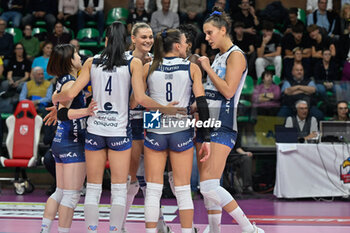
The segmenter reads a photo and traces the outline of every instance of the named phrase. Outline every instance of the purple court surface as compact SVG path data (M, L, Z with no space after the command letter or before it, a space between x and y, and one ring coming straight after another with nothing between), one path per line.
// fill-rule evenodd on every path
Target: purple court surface
M240 206L245 212L249 219L263 229L268 233L350 233L350 201L345 200L327 201L317 201L310 199L305 200L297 199L291 200L277 199L270 194L265 194L256 199L243 199L237 200ZM0 233L38 233L40 228L41 219L46 199L45 190L36 189L33 193L21 196L15 195L12 189L3 189L0 195ZM144 226L143 203L143 198L136 198L130 212L129 213L126 226L129 233L141 233L145 232ZM162 208L165 219L175 233L181 233L179 221L178 212L175 199L162 199ZM195 207L194 222L200 233L209 233L205 208L202 200L194 200ZM99 232L108 232L109 195L109 191L104 191L101 198ZM83 205L79 204L75 212L71 233L84 233L83 209ZM222 219L222 233L241 232L237 224L233 222L229 215L224 213ZM52 232L57 233L57 221L55 221L52 228ZM84 198L82 197L79 203L83 203Z

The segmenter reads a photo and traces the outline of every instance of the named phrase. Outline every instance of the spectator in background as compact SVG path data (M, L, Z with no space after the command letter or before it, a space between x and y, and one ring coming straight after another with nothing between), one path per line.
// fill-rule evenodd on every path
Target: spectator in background
M76 33L77 33L77 14L79 7L79 5L78 0L59 0L58 3L58 11L57 20L63 23L68 21L71 23L69 27Z
M267 70L263 72L262 77L262 82L261 84L256 86L253 93L252 100L253 104L253 108L256 111L257 115L265 115L274 116L277 114L280 107L280 103L279 99L281 94L279 86L273 83L273 72Z
M70 43L68 42L72 39L70 33L67 33L63 31L64 28L62 23L60 22L56 22L54 29L54 31L48 35L47 40L48 41L52 43L53 47L54 47L59 44L65 44Z
M39 55L40 49L40 43L37 37L32 36L32 26L28 24L29 25L25 25L23 32L23 37L20 42L21 43L23 44L25 51L27 55L27 59L28 59L31 61L33 61L35 57Z
M282 30L285 36L286 35L293 32L292 31L293 26L295 26L299 24L304 26L303 29L305 32L305 27L304 23L300 20L298 18L298 8L293 8L295 7L288 9L288 20L285 24Z
M343 100L342 101L338 101L336 106L337 106L336 112L336 116L331 119L333 121L350 121L349 114L348 102Z
M257 29L259 25L259 21L255 13L255 10L253 6L251 6L249 0L241 0L240 5L239 3L240 10L232 14L232 18L233 22L240 21L244 23L244 29L243 31L252 35L256 35L256 29Z
M1 0L1 5L0 5L3 11L3 12L0 17L8 23L11 21L13 26L14 27L19 28L20 26L21 20L23 16L24 8L24 4L25 4L24 0Z
M331 58L331 51L328 49L324 49L322 53L323 57L323 59L318 61L315 65L314 68L314 78L316 83L317 93L322 97L325 99L327 96L327 91L331 91L335 94L335 81L338 81L339 74L338 72L338 68L335 62Z
M258 37L257 46L257 58L255 63L256 69L257 77L261 77L261 75L267 66L273 64L275 67L275 74L279 77L281 77L282 62L281 53L282 48L281 47L281 36L273 32L273 23L268 21L264 21L262 29L262 35Z
M53 47L52 42L47 41L45 42L44 43L42 49L42 56L38 57L37 57L34 59L32 64L32 68L39 67L40 67L44 70L44 74L45 80L51 80L53 84L54 83L55 83L54 77L48 74L46 70L47 69L47 65L52 52Z
M236 142L234 147L230 153L230 160L232 161L233 165L235 168L239 168L239 172L240 170L239 176L242 180L243 186L243 190L242 194L252 195L256 194L255 193L252 186L253 186L253 166L252 161L253 157L253 153L249 151L246 151L242 148L241 143L241 134L239 134L238 133Z
M350 3L346 3L342 6L340 16L340 35L348 34L349 32L348 27L350 23Z
M310 60L308 59L303 59L303 49L299 47L295 47L292 52L293 52L293 57L292 59L288 58L284 59L283 76L286 80L290 80L293 79L292 70L295 64L301 64L304 68L304 77L306 78L310 78L312 73L312 72L310 69Z
M169 7L169 11L174 13L178 14L178 7L179 9L178 4L179 6L178 1L180 0L172 0L170 3ZM156 0L156 2L157 10L161 10L163 9L163 5L162 0Z
M250 75L254 77L256 76L255 68L255 64L256 54L254 45L255 43L255 36L252 35L248 33L244 33L244 23L238 21L234 23L233 28L233 34L232 38L234 42L238 47L244 51L248 61L248 75Z
M152 14L156 9L156 4L155 0L145 0L144 2L144 6L145 10L148 14ZM128 8L130 13L134 13L136 8L136 1L138 0L129 0Z
M311 40L311 56L313 61L313 65L318 60L322 59L322 51L325 49L329 49L331 52L331 54L334 58L336 54L335 46L330 37L326 35L321 34L318 26L314 24L311 25L306 28L308 32Z
M339 51L338 58L340 60L340 64L343 65L343 69L342 80L350 81L350 24L348 24L348 33L344 35L341 35L339 42L339 48L338 46Z
M6 27L6 21L5 21L2 19L0 19L0 57L2 58L5 69L6 68L12 55L13 51L13 36L5 31Z
M307 14L311 14L312 13L316 10L318 9L318 4L319 0L307 0L306 3L306 8ZM330 1L327 1L326 7L327 11L332 11L333 9L333 3L332 5L333 1L332 0L328 0Z
M318 0L318 8L307 16L307 22L308 26L314 24L315 24L322 28L330 37L334 37L335 35L339 35L339 17L335 12L331 12L326 10L327 4L327 0ZM331 1L333 0L328 0Z
M32 69L32 73L33 79L25 83L20 94L20 98L19 99L20 101L25 99L32 100L36 108L36 109L41 116L45 115L46 113L45 107L49 104L51 103L51 98L53 89L53 85L48 81L44 79L44 70L40 67L35 67Z
M145 11L145 1L143 0L136 0L135 7L134 11L129 13L129 15L126 23L127 23L128 36L129 34L130 36L132 28L135 23L142 22L149 24L151 20L151 15Z
M158 10L152 14L151 21L151 27L154 34L156 34L161 31L168 28L175 28L179 27L179 18L178 14L173 12L169 11L170 2L172 1L168 0L161 0L162 4L162 10Z
M202 24L204 19L204 15L206 11L206 0L179 0L180 7L179 8L180 20L181 24L192 23L196 23L199 28L202 29Z
M74 39L72 39L69 43L75 46L76 50L77 50L80 57L81 57L81 60L82 66L87 59L89 57L85 55L81 55L80 52L80 45L78 40ZM79 73L78 74L79 76Z
M15 46L14 50L13 55L9 63L7 70L7 80L1 83L3 89L7 91L7 95L9 96L13 96L17 92L21 92L22 87L25 82L29 79L31 68L31 63L26 57L26 53L25 53L23 45L21 43L17 43Z
M293 111L293 107L298 100L305 100L311 108L310 109L310 114L315 117L319 120L323 120L323 113L314 106L314 95L316 91L316 87L315 82L311 80L304 77L304 70L302 64L295 64L292 71L293 79L291 80L285 80L281 89L282 97L281 96L282 105L277 115L281 117L285 117L292 116Z
M305 140L315 138L319 137L318 136L318 125L317 121L315 117L309 115L308 107L308 103L304 100L298 100L295 105L295 107L297 112L296 116L290 116L286 119L285 126L285 127L290 128L296 128L298 133L298 138L304 138Z
M47 26L47 30L50 32L53 30L56 19L55 15L57 14L57 8L56 1L50 0L29 0L28 4L28 13L22 19L22 24L25 25L29 24L33 26L35 21L42 20L46 22Z
M85 22L88 20L97 22L97 26L100 36L102 36L104 31L104 12L103 14L104 6L104 0L79 0L78 22L78 30L82 30L85 26Z
M292 59L293 57L293 50L297 47L302 48L302 57L305 58L310 58L311 56L311 44L310 40L308 36L304 34L304 25L301 23L297 23L296 25L292 26L292 28L291 33L284 36L282 40L282 47L284 51L285 57L284 55L284 59Z

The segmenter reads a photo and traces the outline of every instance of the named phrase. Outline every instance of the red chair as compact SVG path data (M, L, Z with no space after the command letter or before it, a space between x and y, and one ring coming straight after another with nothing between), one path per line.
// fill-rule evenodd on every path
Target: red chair
M42 125L42 118L37 113L33 102L29 100L24 100L19 102L13 115L9 116L6 120L6 124L8 128L8 134L6 140L6 146L9 154L9 158L1 156L0 158L0 162L3 167L15 167L16 169L14 181L15 191L16 193L21 195L25 192L32 192L34 188L33 184L29 182L24 168L36 166L38 155L38 146L40 137L40 133ZM22 179L19 178L20 172L22 173Z

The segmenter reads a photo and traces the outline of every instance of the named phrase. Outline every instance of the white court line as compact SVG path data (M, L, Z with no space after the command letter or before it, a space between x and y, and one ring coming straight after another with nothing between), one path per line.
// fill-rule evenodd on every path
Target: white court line
M209 225L208 225L203 232L204 233L209 233Z

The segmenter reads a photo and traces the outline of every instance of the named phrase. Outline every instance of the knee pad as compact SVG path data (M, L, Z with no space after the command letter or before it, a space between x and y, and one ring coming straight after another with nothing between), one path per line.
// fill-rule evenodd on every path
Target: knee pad
M137 180L136 182L130 183L128 187L127 194L128 195L136 196L135 195L137 194L140 187L139 183Z
M75 209L75 208L78 203L80 199L80 191L78 190L63 190L63 197L60 204L61 205L65 206L69 208Z
M126 205L127 187L127 184L125 183L121 184L111 184L111 205L127 206Z
M213 202L221 207L225 206L233 200L232 196L223 188L220 186L220 182L219 179L210 179L212 180L208 180L200 182L200 190L203 196L209 200L207 201L211 201Z
M49 197L53 199L58 203L60 203L62 199L63 195L63 190L59 188L56 188L55 192Z
M183 210L194 209L191 193L191 190L190 185L187 185L183 186L175 186L175 194L177 201L177 205L178 203L179 210Z
M162 193L163 188L163 184L160 184L148 182L147 184L145 202L145 218L146 222L157 222L159 217L160 200Z
M204 197L204 204L207 210L216 210L220 211L222 210L221 206L220 206L213 201L209 200L208 198Z
M102 184L87 183L86 188L86 192L84 205L97 205L99 204L102 191Z

